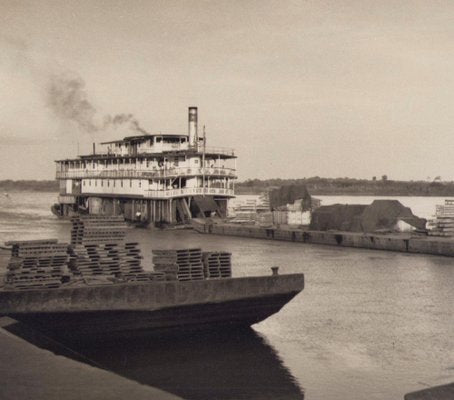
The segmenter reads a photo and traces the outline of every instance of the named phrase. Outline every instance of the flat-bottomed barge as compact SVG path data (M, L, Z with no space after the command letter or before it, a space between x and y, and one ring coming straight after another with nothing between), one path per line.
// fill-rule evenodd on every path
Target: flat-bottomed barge
M90 338L90 339L122 336L134 334L145 334L162 329L177 329L211 327L226 325L234 326L251 325L260 322L278 311L304 288L304 274L290 274L259 277L232 278L195 281L166 281L127 283L120 284L58 288L20 291L16 290L0 292L0 313L59 337Z

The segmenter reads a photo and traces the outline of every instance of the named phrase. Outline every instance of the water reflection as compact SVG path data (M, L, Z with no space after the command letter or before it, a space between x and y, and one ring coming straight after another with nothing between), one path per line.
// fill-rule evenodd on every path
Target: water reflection
M193 332L185 334L168 334L163 337L137 338L113 342L90 344L73 343L64 345L41 334L20 323L16 323L4 328L42 348L50 350L55 353L103 368L140 383L156 387L189 400L236 399L276 400L304 399L303 391L298 385L275 351L260 334L249 328L223 331Z
M213 399L304 399L303 393L272 347L257 333L251 329L219 332L200 332L149 339L144 339L89 347L79 345L74 350L100 365L116 373L144 384L151 385L185 398L194 400Z

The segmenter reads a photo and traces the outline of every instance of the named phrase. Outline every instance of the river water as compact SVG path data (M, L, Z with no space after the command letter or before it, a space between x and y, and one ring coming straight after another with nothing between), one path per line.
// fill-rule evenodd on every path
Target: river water
M108 369L141 383L155 386L189 399L302 399L314 400L347 399L402 399L405 393L430 386L454 381L454 260L450 258L364 250L198 234L192 231L167 231L131 229L128 239L141 242L145 268L149 268L152 248L191 247L198 246L208 250L227 250L233 252L234 276L268 275L272 266L280 266L280 273L304 272L306 277L306 289L276 315L246 331L203 334L191 334L114 346L77 348L78 352ZM0 243L8 240L56 237L63 241L69 241L70 224L56 219L48 210L56 196L52 193L16 192L0 200ZM443 199L431 198L400 198L420 216L431 217L435 204L441 204ZM369 201L373 198L317 196L323 199L323 204Z

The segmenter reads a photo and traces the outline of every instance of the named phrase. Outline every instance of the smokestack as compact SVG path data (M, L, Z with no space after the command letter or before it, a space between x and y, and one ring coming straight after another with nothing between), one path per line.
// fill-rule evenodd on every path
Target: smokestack
M94 142L93 144L93 155L97 154L96 153L96 146Z
M189 146L193 147L197 147L198 139L197 125L198 123L198 112L197 107L189 107L188 110L188 126L189 142Z

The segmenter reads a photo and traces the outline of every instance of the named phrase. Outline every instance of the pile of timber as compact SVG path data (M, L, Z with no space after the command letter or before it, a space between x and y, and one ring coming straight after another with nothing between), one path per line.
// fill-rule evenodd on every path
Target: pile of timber
M199 280L203 280L204 276L202 258L202 251L199 247L194 249L161 250L152 250L154 270L165 274L167 280L178 280L182 281Z
M98 244L92 243L93 244L75 245L71 246L71 256L70 269L77 275L87 276L104 275L113 275L119 277L132 278L135 274L142 273L140 249L138 247L138 243L115 243L109 244L102 243Z
M148 273L143 270L141 263L142 258L138 244L125 242L126 231L127 227L123 218L119 216L90 216L79 216L72 218L71 243L71 258L69 266L72 272L83 277L112 276L130 281L165 280L165 274Z
M46 240L16 241L5 242L6 246L12 246L10 259L7 268L7 273L5 279L6 288L11 289L20 290L50 288L57 288L62 285L63 277L67 275L68 247L68 243L60 243L55 239L48 239Z
M436 205L436 215L434 220L430 221L429 226L430 229L428 233L431 236L436 236L449 237L454 236L454 200L445 200L445 205Z
M106 216L84 215L71 218L72 225L71 236L71 245L82 245L99 244L103 243L108 244L119 243L123 243L125 239L127 226L123 216Z
M225 278L230 278L232 274L231 271L231 253L225 252L204 252L203 257L204 275L206 279Z

